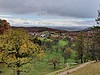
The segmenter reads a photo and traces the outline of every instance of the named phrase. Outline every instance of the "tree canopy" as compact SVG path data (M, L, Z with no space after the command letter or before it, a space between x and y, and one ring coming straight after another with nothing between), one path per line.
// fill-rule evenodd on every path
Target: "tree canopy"
M29 35L26 34L24 30L20 29L16 30L18 29L15 30L11 29L6 30L1 36L0 34L0 62L3 62L7 64L7 66L12 67L18 68L25 64L30 63L31 60L34 60L34 57L39 58L43 56L44 52L38 44L36 44L32 43L29 39ZM17 75L19 75L19 69L18 71L17 69L18 73Z
M5 20L1 20L0 18L0 34L1 34L6 30L10 28L10 26L8 22Z

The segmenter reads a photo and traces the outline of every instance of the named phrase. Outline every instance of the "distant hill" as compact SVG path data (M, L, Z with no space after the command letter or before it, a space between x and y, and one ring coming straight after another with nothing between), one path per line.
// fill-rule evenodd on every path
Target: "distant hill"
M78 31L86 29L90 27L91 26L57 26L59 27L55 26L53 27L48 27L50 28L59 29L59 30L72 31Z
M63 27L52 26L48 26L50 27L11 27L15 29L18 28L22 28L28 31L29 32L39 32L46 31L50 31L63 32L76 31L78 31L88 29L88 27L86 26L79 26L65 27L61 26Z
M64 30L61 30L53 28L41 27L13 27L11 28L16 29L20 28L24 29L28 32L38 32L49 31L62 32L68 32Z
M94 27L90 27L83 30L83 31L87 32L88 31L99 30L100 30L100 26L92 26Z

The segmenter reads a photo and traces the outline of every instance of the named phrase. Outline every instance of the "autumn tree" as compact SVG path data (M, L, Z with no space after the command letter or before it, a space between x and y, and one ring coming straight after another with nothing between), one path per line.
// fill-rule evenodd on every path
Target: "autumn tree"
M62 54L62 55L64 58L64 63L66 63L68 58L70 58L72 51L72 49L70 48L66 48Z
M84 47L84 32L80 32L77 39L76 43L77 51L77 58L80 59L81 63L83 63L83 59Z
M39 46L39 45L33 43L29 40L29 36L26 34L24 30L19 29L17 30L10 29L5 32L3 33L5 34L0 35L0 62L7 63L5 64L9 67L14 67L12 68L16 69L17 75L20 75L21 70L19 69L26 64L30 63L31 61L31 59L32 61L34 57L40 57L42 55L43 51Z
M8 22L5 20L1 20L0 18L0 34L1 34L6 30L10 28L10 26Z
M83 58L84 62L88 62L86 61L91 60L91 55L92 43L92 37L90 33L88 32L87 31L85 36L87 37L84 37L84 51L83 55L84 53Z
M48 59L47 63L48 61L48 64L52 65L55 70L60 62L60 55L55 52L51 52L53 53L49 55Z
M54 69L56 69L58 63L60 63L60 61L59 57L55 56L55 57L50 58L48 62L49 63L51 63L52 64Z
M95 61L100 60L100 27L98 26L96 26L92 28L92 33L93 31L92 38L92 47L91 52L92 56L92 60L97 60Z
M39 45L41 45L41 40L37 37L36 37L32 39L33 42Z
M95 47L97 59L98 60L100 61L100 28L98 32L97 30L97 33L95 35L96 37L95 38L96 40Z

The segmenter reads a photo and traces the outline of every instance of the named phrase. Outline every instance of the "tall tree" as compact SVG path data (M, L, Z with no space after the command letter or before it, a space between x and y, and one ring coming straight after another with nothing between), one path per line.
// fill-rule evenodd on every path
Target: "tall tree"
M83 62L83 57L84 45L84 32L80 32L77 39L76 45L77 49L78 59L82 60L81 61L82 64Z
M33 57L36 57L40 55L42 51L43 54L43 52L40 47L36 44L32 43L29 39L28 35L24 32L25 31L20 29L16 30L9 29L9 31L8 29L5 33L4 31L4 34L0 35L0 50L1 54L0 52L1 59L0 57L0 62L3 62L7 64L7 66L15 68L17 72L17 75L20 75L20 71L21 72L19 68L20 68L24 65L28 63L30 63L31 60L33 60Z
M92 47L93 47L92 50L92 56L93 60L97 60L96 61L99 59L100 60L99 56L100 58L100 27L98 26L96 26L92 28L93 32L92 37L92 42L93 40Z

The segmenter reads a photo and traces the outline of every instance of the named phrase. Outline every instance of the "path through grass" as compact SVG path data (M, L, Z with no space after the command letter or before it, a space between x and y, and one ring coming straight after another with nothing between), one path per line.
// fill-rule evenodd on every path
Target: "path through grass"
M95 62L97 63L93 63L86 66L70 74L65 74L68 75L100 75L100 62Z

